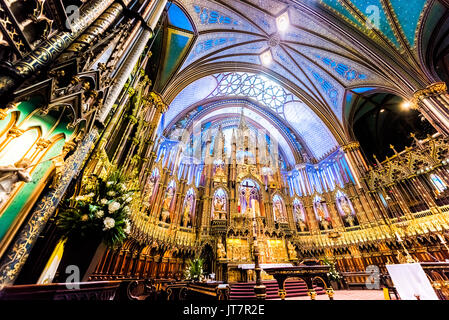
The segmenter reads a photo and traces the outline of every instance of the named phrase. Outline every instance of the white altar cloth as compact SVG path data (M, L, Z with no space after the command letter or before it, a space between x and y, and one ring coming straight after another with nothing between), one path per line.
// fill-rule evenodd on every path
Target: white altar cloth
M417 300L417 296L419 296L421 300L439 300L433 288L422 267L419 263L414 263L410 264L405 264L385 265L388 271L401 299L404 300Z

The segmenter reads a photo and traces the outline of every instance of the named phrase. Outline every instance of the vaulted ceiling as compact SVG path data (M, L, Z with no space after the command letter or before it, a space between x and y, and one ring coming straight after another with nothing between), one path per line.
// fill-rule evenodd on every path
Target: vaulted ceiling
M193 28L186 32L192 35L185 44L186 51L178 49L180 60L177 69L159 77L165 79L159 88L170 106L164 120L164 129L167 131L190 112L199 112L202 107L213 101L247 99L250 110L252 105L262 110L256 114L264 116L282 141L281 145L294 151L284 151L292 164L299 159L294 154L306 152L310 158L320 160L339 146L352 140L347 129L347 93L355 94L364 88L376 88L405 97L411 97L414 91L435 80L430 72L426 72L423 50L433 29L445 10L438 2L430 0L307 0L296 1L278 0L180 0L171 6L179 5L190 21ZM276 19L287 15L289 23L286 30L282 31ZM238 108L231 108L229 104L222 104L223 112L239 114ZM263 63L261 56L268 53L270 63ZM173 30L191 29L187 26L174 26Z

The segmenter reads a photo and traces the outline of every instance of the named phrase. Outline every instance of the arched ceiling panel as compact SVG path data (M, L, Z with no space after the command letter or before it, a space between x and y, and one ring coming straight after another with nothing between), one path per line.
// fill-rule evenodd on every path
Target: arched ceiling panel
M419 58L415 38L430 0L374 0L370 1L360 0L244 0L178 0L194 21L197 37L190 53L178 73L179 79L193 83L185 88L171 104L165 118L165 127L187 108L215 99L243 98L253 101L274 113L299 135L315 158L320 159L337 147L337 143L329 128L341 140L341 129L345 123L343 113L344 98L348 89L357 92L358 88L391 88L394 92L414 91L413 86L425 81L425 76L417 70ZM284 33L277 30L276 18L287 11L290 21L289 27ZM249 73L238 72L216 73L220 65L228 70L235 62L235 70L259 70L270 77ZM262 64L260 54L268 50L271 54L272 63ZM202 68L202 74L214 74L195 81L198 67ZM177 92L179 85L168 88L169 96ZM403 77L398 81L398 65Z
M303 12L285 1L236 1L186 0L181 2L184 8L192 16L199 34L191 52L182 67L180 71L202 64L217 64L225 62L249 63L261 67L260 53L270 49L273 61L270 65L266 66L270 71L295 85L299 92L304 92L308 104L312 103L316 108L323 108L323 114L332 111L343 125L342 115L344 92L349 87L394 84L380 67L366 61L366 59L344 35L331 33L329 28L310 16L309 12ZM324 9L323 5L339 13L349 12L355 21L363 21L363 12L369 10L368 6L358 1L320 1L308 1L310 10L320 11ZM289 29L284 33L277 33L276 16L288 12L290 19ZM393 32L386 13L380 9L381 31L389 37ZM375 5L382 7L383 0L375 0ZM397 38L390 37L392 42Z
M335 139L328 129L317 115L304 103L295 101L296 102L287 103L284 107L285 116L290 124L298 133L307 144L316 158L320 159L337 148L338 145Z
M217 86L217 82L214 76L207 76L196 81L192 83L182 90L171 103L167 111L164 115L164 128L179 114L192 105L208 97Z
M178 115L188 109L193 105L201 105L201 102L210 99L248 98L254 101L265 108L290 125L291 129L295 131L303 140L306 145L307 149L311 151L313 157L320 159L328 153L337 147L337 143L331 132L318 116L305 104L297 97L277 83L263 76L249 73L236 72L232 73L222 73L200 79L187 86L176 98L171 104L165 116L164 123L164 128L168 127Z

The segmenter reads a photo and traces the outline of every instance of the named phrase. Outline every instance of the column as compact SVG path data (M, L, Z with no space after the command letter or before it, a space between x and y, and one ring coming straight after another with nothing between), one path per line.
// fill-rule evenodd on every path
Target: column
M150 15L144 13L144 19L148 18L147 24L149 28L144 29L132 49L119 71L109 92L104 102L103 106L99 112L98 119L101 123L104 123L110 111L115 103L134 68L145 48L149 40L153 35L153 30L154 30L168 0L159 0L155 5L149 14Z
M368 170L368 166L360 150L360 142L352 142L342 147L342 151L344 152L345 158L352 173L354 177L356 184L358 188L362 188L362 179L365 174Z
M93 23L115 0L91 0L80 8L79 18L71 23L71 31L60 32L44 42L32 52L14 64L6 70L2 70L2 74L0 77L0 97L2 101L6 101L10 100L11 93L19 86L24 79L32 75L47 66Z
M447 85L443 82L438 82L432 84L421 90L415 91L414 98L413 108L419 110L426 118L439 132L445 136L449 135L449 95L447 91Z

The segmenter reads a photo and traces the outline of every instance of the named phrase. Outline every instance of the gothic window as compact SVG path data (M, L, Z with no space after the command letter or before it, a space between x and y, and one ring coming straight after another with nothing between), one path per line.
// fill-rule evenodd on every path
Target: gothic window
M13 136L10 140L7 139L1 147L0 156L0 165L6 165L13 164L27 156L31 156L31 151L40 137L41 137L41 131L40 127L31 127L22 134L14 138Z
M438 193L440 193L444 192L447 188L447 186L440 177L436 174L431 174L430 177L432 183L435 187L437 189Z
M294 96L278 84L260 75L237 72L232 73L223 73L215 75L219 86L212 92L211 96L233 96L250 97L262 103L277 113L282 115L284 113L283 108L286 103L294 101Z

